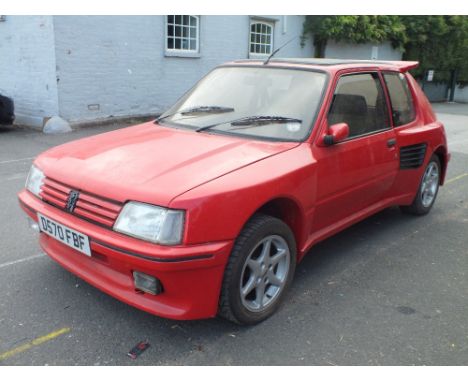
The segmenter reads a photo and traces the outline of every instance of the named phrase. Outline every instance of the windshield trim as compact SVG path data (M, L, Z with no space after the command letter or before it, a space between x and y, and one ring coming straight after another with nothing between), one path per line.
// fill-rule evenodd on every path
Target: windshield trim
M164 120L160 122L155 121L155 123L172 128L182 128L186 130L192 131L198 134L201 133L226 135L252 139L256 140L278 142L306 142L310 137L324 103L324 99L328 89L331 75L328 71L316 68L296 67L281 65L270 65L248 64L224 64L216 67L211 70L181 96L173 105L174 105L187 94L193 90L201 81L215 70L220 68L239 67L249 67L267 69L274 69L295 70L315 72L320 73L325 75L325 79L319 102L315 111L315 114L312 119L306 135L301 139L292 139L269 137L247 134L238 133L238 131L234 132L220 130L210 129L197 132L191 127L186 127L189 125L173 122L169 122ZM160 115L163 116L172 106Z

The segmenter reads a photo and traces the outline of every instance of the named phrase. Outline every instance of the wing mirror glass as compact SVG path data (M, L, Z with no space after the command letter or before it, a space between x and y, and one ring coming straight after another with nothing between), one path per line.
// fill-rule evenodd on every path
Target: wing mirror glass
M337 143L346 139L349 135L349 127L347 123L339 123L329 126L329 127L326 135L324 135L323 140L324 145L329 146Z

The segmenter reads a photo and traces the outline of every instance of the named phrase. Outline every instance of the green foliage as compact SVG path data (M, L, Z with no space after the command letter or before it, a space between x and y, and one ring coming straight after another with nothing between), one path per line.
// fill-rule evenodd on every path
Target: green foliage
M323 57L328 40L340 41L350 43L379 43L387 41L391 42L393 47L402 50L404 60L416 60L420 62L420 67L413 73L420 78L428 69L436 69L436 78L442 81L447 81L451 71L456 70L458 74L458 79L462 82L468 82L468 16L306 16L303 28L303 43L308 36L313 35L316 57Z
M457 70L459 82L468 82L468 16L400 16L405 26L408 39L403 56L404 60L416 60L420 62L420 67L413 73L418 77L422 77L423 73L430 69L436 69L436 80L441 81L449 81L451 70Z
M314 45L316 49L316 57L323 57L325 47L328 40L340 41L354 43L364 43L371 42L380 43L386 41L390 41L394 47L402 49L403 45L406 41L405 28L398 16L306 16L303 29L303 42L310 33L314 38Z

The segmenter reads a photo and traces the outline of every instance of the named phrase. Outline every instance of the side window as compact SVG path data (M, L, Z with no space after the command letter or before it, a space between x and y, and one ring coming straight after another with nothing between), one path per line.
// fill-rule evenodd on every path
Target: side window
M384 94L380 80L377 73L362 73L358 74L346 75L339 79L328 116L328 121L329 125L337 123L346 122L349 126L350 132L349 137L353 137L386 129L390 127L389 117Z
M384 73L384 77L389 93L392 109L393 120L395 126L399 126L404 125L414 120L416 116L412 96L405 76L401 73Z

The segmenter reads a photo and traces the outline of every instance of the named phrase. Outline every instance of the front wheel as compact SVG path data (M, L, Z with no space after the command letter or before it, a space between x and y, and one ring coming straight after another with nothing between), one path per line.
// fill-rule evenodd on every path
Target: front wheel
M255 324L271 316L279 306L293 278L296 262L296 246L293 233L289 227L281 220L267 215L256 214L245 226L236 241L225 271L219 305L219 315L231 321L241 324Z
M403 212L415 215L424 215L428 213L432 207L436 199L440 182L441 167L439 158L435 155L433 155L426 167L416 196L411 205L407 206L402 206L400 207Z

